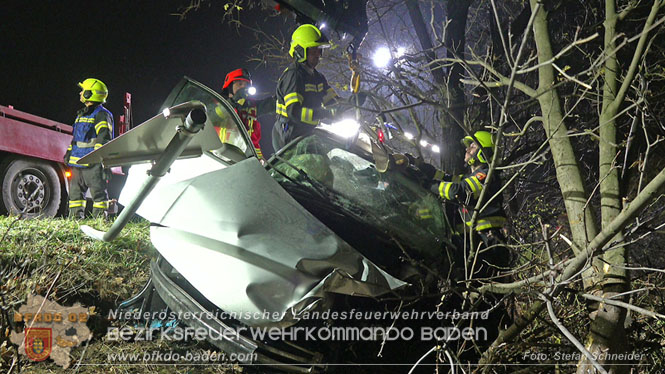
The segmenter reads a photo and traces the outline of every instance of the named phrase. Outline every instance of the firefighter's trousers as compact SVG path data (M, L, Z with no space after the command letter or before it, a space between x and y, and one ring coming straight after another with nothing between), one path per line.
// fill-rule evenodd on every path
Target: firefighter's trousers
M74 218L84 218L84 214L86 205L85 194L89 187L93 200L92 216L96 217L103 216L108 207L108 197L106 187L107 185L101 164L96 164L88 167L79 168L77 167L72 168L72 177L70 182L69 201L69 217Z

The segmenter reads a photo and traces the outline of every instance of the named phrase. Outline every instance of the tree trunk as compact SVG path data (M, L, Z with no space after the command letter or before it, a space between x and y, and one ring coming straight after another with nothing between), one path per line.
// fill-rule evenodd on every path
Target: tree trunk
M442 150L442 165L444 169L456 173L460 172L461 162L463 158L464 148L458 140L462 139L465 134L461 125L464 124L465 106L466 101L463 86L461 82L464 72L464 68L461 63L454 62L451 67L448 79L447 94L447 112L444 117L443 138L449 140ZM460 58L464 56L466 41L465 37L466 29L466 23L470 1L462 0L449 0L446 4L445 14L448 27L446 31L444 43L446 47L447 58Z
M618 19L615 0L605 0L606 12L604 26L604 49L606 56L604 71L603 99L599 125L599 160L602 225L604 229L622 212L618 170L614 164L617 152L616 117L622 102L633 78L643 51L649 28L653 23L662 1L655 1L645 25L630 66L620 89L618 85L618 80L620 67L616 55L616 26ZM587 338L586 346L592 355L602 358L601 353L620 353L622 349L626 349L624 326L626 309L600 303ZM631 289L626 268L626 247L620 246L606 252L603 256L604 263L602 273L602 297L608 299ZM597 361L611 373L622 372L628 368L624 366L612 366L612 361L601 359ZM587 359L581 359L578 365L577 374L595 372ZM612 240L616 243L622 243L624 238L620 231Z
M463 149L459 141L464 135L462 128L464 121L465 98L461 80L464 69L460 63L454 63L450 69L447 82L443 65L435 62L437 58L432 41L418 4L418 0L406 0L405 3L413 26L435 82L445 99L446 110L442 117L441 127L443 132L443 138L446 143L441 148L441 161L443 169L450 173L456 173L460 171L463 157ZM462 56L465 48L465 41L466 21L470 2L466 0L451 0L446 3L445 17L449 22L444 42L447 50L447 57Z
M557 92L553 87L555 80L554 70L551 64L545 63L551 60L553 56L547 21L547 11L541 7L534 19L533 27L539 62L542 66L538 70L539 78L538 97L543 119L543 125L548 139L556 169L557 178L563 197L574 242L578 248L585 248L591 239L595 237L598 232L592 211L586 208L587 194L584 187L584 183L572 145L567 135L568 130L563 120L563 113L559 96ZM538 0L530 0L532 11L536 11Z

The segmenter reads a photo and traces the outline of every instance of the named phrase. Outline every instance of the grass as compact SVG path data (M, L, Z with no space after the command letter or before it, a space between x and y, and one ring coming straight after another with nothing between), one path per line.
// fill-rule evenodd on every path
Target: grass
M140 291L149 277L148 262L157 254L149 241L149 224L145 221L129 223L118 239L108 244L87 238L78 228L84 223L105 231L111 224L102 220L79 221L64 219L22 220L15 217L0 216L0 372L19 373L57 373L66 371L49 360L34 363L18 353L17 347L9 342L8 336L11 329L21 330L23 326L11 326L12 314L25 302L28 295L39 294L68 307L77 302L88 307L95 307L96 314L88 322L88 326L93 332L93 337L86 345L72 349L70 373L231 373L242 372L243 368L220 361L216 364L203 366L183 365L163 365L119 359L119 363L107 364L110 355L128 354L143 355L154 352L205 353L214 348L206 344L168 342L159 340L123 342L108 341L105 337L107 328L113 324L105 318L111 309ZM629 342L634 351L645 355L639 373L660 373L665 365L665 323L633 312L627 331ZM570 344L560 339L556 330L544 320L539 320L521 335L520 342L506 346L501 362L518 362L526 350L570 350ZM654 273L633 279L633 288L650 290L633 297L632 304L663 313L665 273ZM579 336L585 336L584 329L588 323L584 306L580 305L563 313L559 318ZM573 371L573 367L564 367L561 372Z
M73 348L71 352L71 367L66 370L81 373L192 373L221 373L240 372L240 368L223 364L208 366L174 366L114 364L101 366L96 364L106 363L109 354L125 353L142 355L146 352L159 351L179 351L204 352L211 348L204 345L188 345L159 341L119 343L107 341L105 337L110 322L105 318L111 309L140 291L149 277L149 261L157 254L149 241L149 224L145 221L128 223L118 239L110 243L96 241L84 235L79 229L80 225L86 224L105 231L111 224L103 220L38 219L26 220L0 215L0 346L0 371L32 373L56 373L65 371L51 361L33 362L18 354L17 347L10 343L8 337L11 329L21 331L22 326L11 326L13 313L24 304L29 294L39 294L68 307L77 302L87 307L95 307L95 313L88 322L88 326L93 332L93 337L86 346Z

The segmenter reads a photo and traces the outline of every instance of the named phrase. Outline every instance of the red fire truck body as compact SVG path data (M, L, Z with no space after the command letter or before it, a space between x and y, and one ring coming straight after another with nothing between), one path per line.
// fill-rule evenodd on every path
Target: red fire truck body
M62 215L67 212L68 198L68 178L71 174L70 170L63 162L64 154L72 139L72 126L14 109L12 106L0 106L0 214L24 214L28 216L51 216ZM119 131L116 137L131 127L131 96L128 92L125 96L125 111L116 127ZM114 175L114 180L109 187L110 197L116 197L119 192L118 180Z

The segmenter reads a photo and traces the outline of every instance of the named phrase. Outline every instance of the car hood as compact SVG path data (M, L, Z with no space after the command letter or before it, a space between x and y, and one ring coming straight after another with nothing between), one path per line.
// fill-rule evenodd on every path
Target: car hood
M208 164L200 175L192 176L192 163L205 163L206 156L195 159L176 161L167 180L162 180L140 207L137 213L152 222L151 239L158 252L190 283L208 300L231 316L251 326L279 325L286 326L297 322L302 313L309 311L326 302L330 293L358 296L377 297L403 287L406 283L386 273L348 244L295 201L266 171L254 157L218 170ZM119 202L124 203L133 196L145 175L144 169L134 166L130 171L128 180Z

